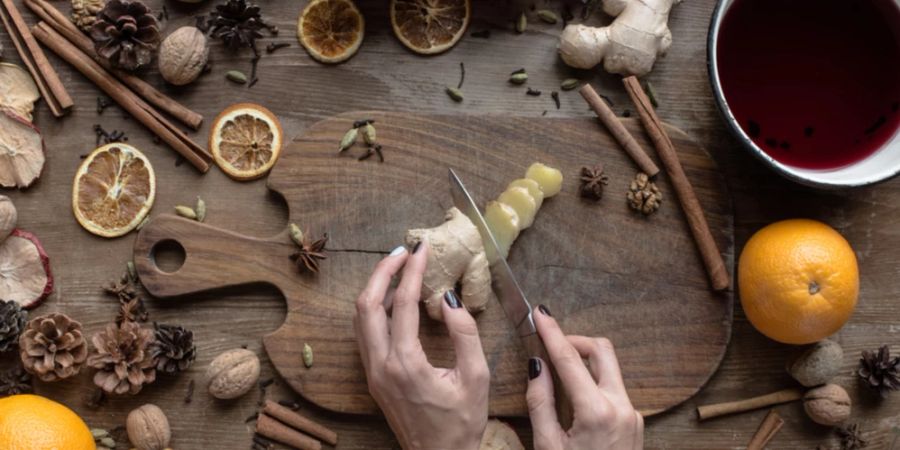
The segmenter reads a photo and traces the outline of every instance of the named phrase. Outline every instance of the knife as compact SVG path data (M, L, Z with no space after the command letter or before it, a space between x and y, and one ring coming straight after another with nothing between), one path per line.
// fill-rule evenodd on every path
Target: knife
M470 219L477 229L482 239L490 269L493 290L506 314L516 330L529 357L540 357L545 365L544 370L549 370L553 378L558 418L565 431L572 425L572 410L569 400L547 353L546 349L537 332L533 316L533 309L524 294L507 262L502 256L496 241L479 209L462 182L453 169L449 169L450 189L454 206Z

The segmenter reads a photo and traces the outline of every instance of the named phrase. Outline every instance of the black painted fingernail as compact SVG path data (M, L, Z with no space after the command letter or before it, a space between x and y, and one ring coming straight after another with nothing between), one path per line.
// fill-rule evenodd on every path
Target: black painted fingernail
M444 295L444 299L450 308L455 309L459 308L462 306L458 298L453 290L449 290Z
M542 367L540 358L533 357L529 359L528 366L528 375L530 380L537 378L541 373Z
M418 241L413 248L412 252L413 254L417 253L420 248L421 248L422 242L423 241Z
M552 317L552 315L548 308L544 305L542 304L538 306L539 311L545 315L548 316Z

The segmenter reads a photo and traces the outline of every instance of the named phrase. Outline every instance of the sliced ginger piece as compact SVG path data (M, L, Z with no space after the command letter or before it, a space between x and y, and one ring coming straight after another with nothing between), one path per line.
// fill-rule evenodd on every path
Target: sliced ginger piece
M486 204L484 218L501 252L501 257L505 259L508 255L509 250L512 244L518 236L520 232L520 220L518 215L512 207L504 203L497 201L492 201Z
M515 180L508 185L507 190L516 187L523 187L527 189L529 193L535 201L537 209L540 209L544 198L544 194L539 185L535 180L528 178L522 178Z
M534 163L526 170L526 178L532 179L538 183L546 198L552 197L560 193L563 177L562 173L557 169L545 165L541 163Z
M519 226L520 231L530 227L534 221L538 208L535 200L526 188L522 187L510 187L498 197L497 201L510 206L515 210L519 218Z

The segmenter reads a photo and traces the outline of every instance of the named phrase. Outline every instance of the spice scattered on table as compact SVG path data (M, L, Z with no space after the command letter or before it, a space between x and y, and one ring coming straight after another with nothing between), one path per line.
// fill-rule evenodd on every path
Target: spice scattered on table
M523 68L512 72L509 78L509 82L513 84L521 85L527 82L528 76L526 70Z
M319 261L327 258L324 251L328 238L327 233L323 237L314 241L295 224L290 225L290 236L293 241L298 247L298 251L291 255L290 257L296 264L301 273L306 272L317 274L320 268Z
M23 369L21 365L17 364L10 368L5 370L0 370L0 397L8 396L32 392L33 390L31 375Z
M311 368L313 364L314 360L313 349L308 343L304 343L302 354L304 365L307 368Z
M859 423L853 423L837 427L835 431L840 438L841 450L860 450L867 447L868 443L866 439L864 439L864 433Z
M525 11L522 11L518 17L515 23L515 31L520 34L524 33L527 29L528 20Z
M556 90L551 92L551 97L554 102L556 108L558 111L561 107L561 103L560 99L559 94Z
M446 94L454 101L458 103L463 101L464 99L463 93L460 89L448 86L445 89Z
M286 42L276 43L272 42L267 45L266 49L266 53L270 54L275 52L280 49L285 48L290 46L292 44Z
M604 172L604 166L601 162L592 167L584 166L581 170L581 186L580 193L582 197L597 201L602 198L604 187L609 183L609 178Z
M562 81L560 87L563 91L567 91L572 90L578 87L581 81L575 78L570 78Z
M539 90L529 87L528 86L526 93L526 95L533 96L540 96L542 92Z
M116 446L116 441L111 434L107 430L103 429L94 428L90 430L90 431L99 450L115 450Z
M555 24L559 22L559 16L554 12L550 10L546 9L541 9L536 12L537 17L542 21L548 24Z
M238 70L231 70L225 73L225 78L229 81L236 84L246 84L248 79L246 75L242 72Z
M489 29L485 29L481 30L475 31L470 34L470 36L474 38L485 39L489 39L491 35L491 30Z
M261 30L265 28L271 31L272 27L262 18L260 7L254 4L249 4L244 0L228 0L223 4L216 5L214 10L210 12L203 28L208 28L212 37L222 40L228 50L235 51L243 47L253 49L254 55L258 53L256 46L256 40L262 37Z
M890 358L890 349L888 345L883 345L876 351L867 350L863 351L859 363L860 367L857 371L858 376L863 383L870 388L876 390L882 398L886 398L893 391L900 389L900 357Z
M630 208L645 215L650 215L658 210L663 199L663 195L655 183L643 172L639 172L631 182L626 197Z

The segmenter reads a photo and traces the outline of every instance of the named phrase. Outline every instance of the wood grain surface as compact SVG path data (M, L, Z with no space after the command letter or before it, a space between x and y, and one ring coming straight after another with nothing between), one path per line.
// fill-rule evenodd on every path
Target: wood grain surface
M249 238L171 215L160 216L143 227L135 243L135 264L146 291L157 297L181 296L254 283L272 284L285 296L288 313L283 326L264 338L266 351L281 376L303 397L331 411L373 415L380 412L369 395L353 329L354 303L376 262L404 240L405 230L440 224L450 203L447 169L454 168L480 204L498 195L535 160L560 168L565 177L561 194L545 202L534 225L520 235L508 259L530 301L547 305L569 334L606 335L618 346L618 354L632 401L647 416L678 405L700 389L719 365L730 336L733 302L731 292L713 293L683 215L665 176L658 181L664 196L671 199L649 218L628 209L624 196L637 168L602 126L592 119L513 118L505 116L439 116L354 111L315 124L285 149L269 178L268 186L287 201L290 220L312 235L329 234L328 252L319 276L301 275L289 257L296 250L285 231L270 239ZM489 410L492 415L527 417L525 395L527 354L500 306L494 301L477 319L492 378ZM703 149L674 127L669 131L698 192L702 192L708 218L729 267L733 266L732 208L723 177ZM387 162L356 160L364 150L361 144L338 155L335 147L354 120L373 119ZM426 319L421 322L420 339L432 365L453 367L455 354L443 324ZM587 201L578 196L580 167L602 161L611 179L601 202ZM154 261L154 247L172 241L184 248L184 264L176 271L158 269ZM306 369L299 352L304 342L316 349L316 365ZM628 118L625 125L639 137L640 123ZM645 233L650 229L661 230L650 240Z
M408 52L392 35L385 0L361 0L357 2L366 18L366 38L358 54L345 64L324 67L311 59L297 43L294 32L297 16L306 1L260 0L264 16L280 28L279 36L260 41L291 43L290 47L263 56L259 68L260 81L252 88L230 84L223 78L226 70L250 71L251 51L227 52L219 41L211 42L212 71L188 87L167 86L153 66L141 74L144 80L207 116L202 129L191 135L203 143L211 118L231 103L245 100L265 105L278 115L290 140L317 121L346 111L374 109L432 114L502 114L529 117L592 117L578 92L560 92L561 106L558 111L548 95L565 78L576 77L590 82L612 100L615 113L634 112L618 78L596 71L572 71L559 61L555 48L562 25L544 25L532 16L525 34L512 32L513 19L532 3L475 0L470 31L492 30L489 40L466 36L454 49L440 56L424 58ZM707 30L715 0L689 0L674 6L669 23L675 42L645 79L653 84L659 101L659 117L679 127L709 151L723 172L735 205L735 256L752 233L773 220L806 216L827 222L845 236L857 252L862 276L860 302L850 322L833 337L845 347L845 360L836 382L846 387L854 400L853 422L861 422L871 449L889 450L896 436L890 429L900 424L900 395L881 402L858 385L853 374L860 351L887 343L900 352L900 322L898 318L900 250L900 179L849 191L817 191L786 181L754 159L726 132L712 99L705 64ZM71 182L82 155L94 148L93 124L127 132L129 142L146 153L156 168L159 187L153 216L172 212L175 204L193 204L200 195L209 205L207 224L249 236L273 236L283 231L288 220L286 203L267 189L265 180L237 184L215 168L203 177L187 164L175 165L175 154L116 106L97 114L97 88L53 54L47 54L76 103L68 117L56 120L41 101L34 117L47 142L47 164L37 184L24 191L4 191L17 203L20 227L37 233L50 256L58 290L35 314L61 310L81 321L90 336L115 317L116 301L103 295L101 285L119 276L133 249L133 234L113 241L98 238L79 228L70 211ZM253 426L243 421L257 409L258 392L232 402L218 402L204 392L202 377L207 364L222 351L245 345L263 358L263 378L276 377L266 396L275 399L297 399L266 357L261 337L276 330L285 319L284 299L276 289L263 285L188 296L178 302L149 300L152 320L183 325L193 330L200 355L191 370L179 376L165 376L135 397L113 398L97 409L86 404L93 391L90 370L67 382L36 385L37 391L73 407L92 426L111 428L123 425L127 412L144 403L156 403L168 413L173 427L173 449L248 449ZM749 397L795 386L783 369L785 360L796 348L771 342L752 328L737 303L732 338L721 367L702 391L682 405L645 421L647 449L744 449L767 411L760 411L698 423L696 405ZM341 449L394 449L397 444L383 418L332 413L301 400L304 412L339 432ZM786 424L768 449L838 448L838 438L831 429L813 424L797 403L777 407ZM154 10L166 5L171 19L163 21L164 35L193 22L193 16L207 13L217 0L190 5L170 0L146 0ZM510 72L525 67L532 87L544 92L534 98L506 82ZM459 62L465 63L464 103L453 103L442 90L459 82ZM4 59L21 64L5 29L0 31ZM529 449L532 434L527 419L511 420ZM198 384L191 404L182 400L191 379ZM535 6L562 9L560 1L538 2ZM651 239L666 231L652 228L644 234ZM53 3L68 14L68 1ZM36 23L30 11L22 11L28 23ZM6 354L0 360L7 364L14 356ZM610 22L600 14L593 22ZM130 448L123 440L117 449Z

